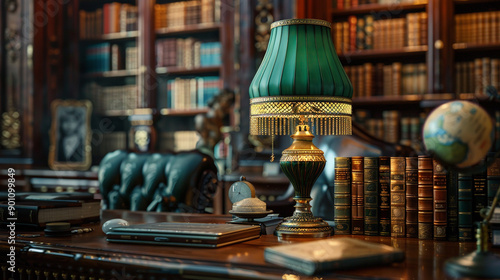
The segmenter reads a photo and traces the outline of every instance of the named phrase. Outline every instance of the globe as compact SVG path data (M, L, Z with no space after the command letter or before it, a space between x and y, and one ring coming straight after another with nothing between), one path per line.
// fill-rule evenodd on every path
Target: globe
M426 150L430 152L437 158L446 164L460 168L465 168L473 166L479 163L486 156L494 141L494 128L492 119L484 109L476 104L468 101L452 101L441 105L432 111L425 121L423 129L423 140Z

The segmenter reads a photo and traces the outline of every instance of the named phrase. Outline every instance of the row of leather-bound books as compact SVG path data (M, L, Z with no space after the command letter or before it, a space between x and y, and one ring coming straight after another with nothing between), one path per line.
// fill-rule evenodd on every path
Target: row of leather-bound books
M334 205L335 234L373 235L457 241L472 241L475 237L475 222L482 220L480 213L481 209L490 206L500 183L500 159L496 159L494 163L482 172L470 175L446 169L437 161L430 156L423 155L416 157L391 157L387 156L373 157L335 157Z

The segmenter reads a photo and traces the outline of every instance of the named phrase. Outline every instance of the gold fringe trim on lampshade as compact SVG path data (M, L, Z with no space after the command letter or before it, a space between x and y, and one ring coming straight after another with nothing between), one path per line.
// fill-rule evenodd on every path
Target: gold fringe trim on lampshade
M288 135L293 134L301 116L307 120L313 134L320 135L352 135L352 108L351 99L343 97L303 96L272 96L253 98L250 101L250 135Z

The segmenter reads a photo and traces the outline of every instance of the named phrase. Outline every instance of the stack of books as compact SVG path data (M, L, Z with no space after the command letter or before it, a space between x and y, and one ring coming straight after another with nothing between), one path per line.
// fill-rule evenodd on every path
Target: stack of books
M108 42L93 44L88 46L85 50L85 54L84 73L100 73L109 71L124 70L134 70L138 68L138 63L137 48L134 42L120 45L116 44L112 44Z
M222 86L220 77L214 76L206 76L208 77L188 78L177 78L172 80L168 80L166 84L166 91L160 92L159 100L158 104L160 108L164 108L180 110L186 110L200 108L206 108L213 97L218 94Z
M346 234L373 235L456 241L473 241L475 234L475 223L482 220L480 213L481 209L491 206L494 196L500 185L500 158L496 158L493 164L483 172L471 175L446 170L439 162L428 156L422 155L417 157L336 157L335 163L334 200L335 234Z
M80 39L91 39L107 34L135 31L138 29L138 7L125 3L112 2L104 4L102 8L97 9L93 11L79 10L80 30Z
M177 67L190 69L194 68L214 66L221 66L221 42L203 42L190 37L188 38L170 38L158 40L156 43L156 55L157 67Z
M3 191L0 195L0 224L4 225L13 223L17 226L24 227L43 228L47 223L56 222L68 222L72 224L80 224L90 222L99 221L100 215L100 200L94 199L94 195L89 193L16 193L14 197Z
M408 13L405 18L380 19L376 20L374 15L356 16L349 16L347 21L333 23L334 34L334 42L337 53L339 54L352 52L360 50L377 50L396 49L401 50L405 48L413 48L427 45L427 13L422 12L420 13Z
M403 64L399 62L395 62L391 64L377 63L364 63L363 65L347 66L344 68L353 86L353 97L389 96L414 95L423 95L427 93L427 67L425 63L411 64Z
M493 87L496 89L500 89L500 59L489 57L483 57L481 58L477 58L472 61L457 62L455 65L456 72L455 73L456 88L458 93L473 93L477 96L482 97L486 97L490 95L487 92L488 87Z
M184 1L162 4L155 4L154 10L155 16L155 29L166 28L180 28L195 24L215 23L220 22L220 0L194 0L192 1Z
M387 5L404 4L404 3L408 4L427 3L427 1L425 0L336 0L332 1L335 8L339 10L354 8L361 6L372 4Z
M500 11L489 11L485 12L480 12L459 14L455 15L455 42L460 43L471 43L475 44L480 43L487 43L500 42Z

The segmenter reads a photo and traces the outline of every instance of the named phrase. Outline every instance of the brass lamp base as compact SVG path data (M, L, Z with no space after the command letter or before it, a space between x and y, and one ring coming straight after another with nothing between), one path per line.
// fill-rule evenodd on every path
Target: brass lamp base
M296 209L293 216L285 218L283 222L278 225L276 229L276 234L278 238L284 240L294 238L322 238L331 236L333 232L328 223L319 218L314 217L312 213L309 209L309 202L311 199L296 199L295 199L297 203L295 207Z
M326 165L326 161L323 152L312 143L314 136L310 133L308 125L301 124L297 126L295 133L291 136L294 140L291 146L283 151L280 163L281 168L285 175L290 179L295 191L295 195L294 199L296 202L294 213L292 217L285 218L283 222L276 227L276 234L279 238L283 239L299 237L302 238L318 238L327 237L331 235L333 231L329 225L320 218L314 217L311 211L309 201L312 200L310 194L312 187Z

